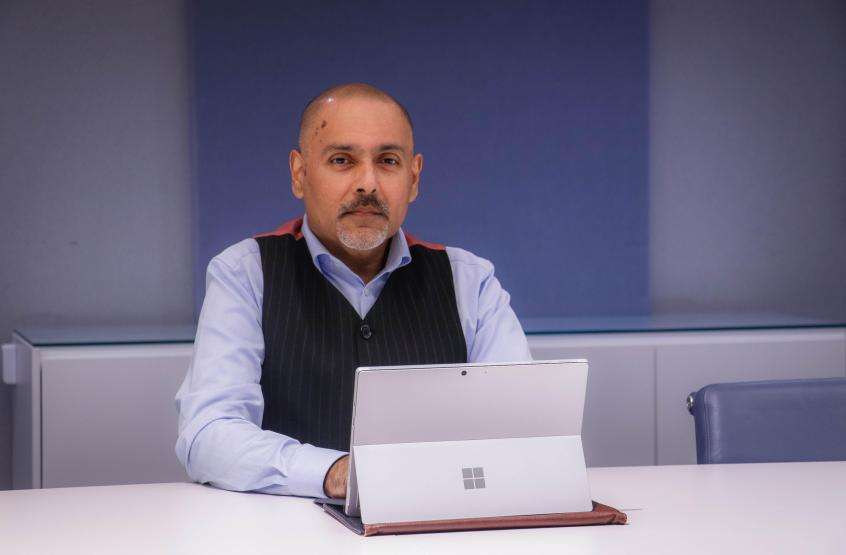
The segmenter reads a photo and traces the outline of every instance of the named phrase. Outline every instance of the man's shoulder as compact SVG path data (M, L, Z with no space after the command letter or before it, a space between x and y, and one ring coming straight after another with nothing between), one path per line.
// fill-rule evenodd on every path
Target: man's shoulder
M458 247L447 246L445 249L448 257L453 268L474 269L486 273L491 273L494 268L492 263L486 259L476 255L469 251Z
M254 239L246 239L224 249L209 262L206 276L207 302L210 290L221 291L225 290L243 300L260 307L263 284L261 257L258 245Z
M243 266L246 262L251 261L259 257L260 261L260 250L257 241L253 238L249 238L243 240L228 247L212 259L211 265L222 264L232 269L236 269Z

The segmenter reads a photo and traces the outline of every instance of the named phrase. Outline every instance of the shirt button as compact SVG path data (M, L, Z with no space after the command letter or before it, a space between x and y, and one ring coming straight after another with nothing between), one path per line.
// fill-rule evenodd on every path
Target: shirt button
M365 323L360 328L361 336L366 340L370 339L372 337L373 333L369 325Z

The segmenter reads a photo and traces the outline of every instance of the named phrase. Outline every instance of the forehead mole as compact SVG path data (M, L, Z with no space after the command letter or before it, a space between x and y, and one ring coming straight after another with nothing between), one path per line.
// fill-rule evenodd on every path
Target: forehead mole
M321 128L325 128L327 124L327 121L325 120L323 120L321 126Z

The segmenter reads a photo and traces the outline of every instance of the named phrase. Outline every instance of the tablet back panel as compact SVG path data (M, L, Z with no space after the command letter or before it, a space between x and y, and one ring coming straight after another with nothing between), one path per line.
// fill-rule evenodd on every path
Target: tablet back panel
M558 512L590 503L580 437L588 368L585 360L522 363L360 368L357 372L352 437L353 457L346 510L349 515L358 515L359 476L366 478L362 486L371 496L365 515L395 516L390 520L370 520L374 522L397 522L402 504L384 504L384 500L399 492L397 479L385 471L386 466L418 475L443 457L453 462L418 483L441 484L440 488L418 489L406 480L405 495L415 497L431 492L425 505L437 514L437 508L470 500L467 496L450 499L450 494L463 494L463 480L456 482L456 472L474 468L471 455L476 449L491 464L505 464L501 472L512 477L506 482L498 481L496 490L484 492L488 500L500 495L494 514L522 514L513 492L522 491L523 499L536 499L535 511ZM556 479L549 482L550 475L541 476L537 465L532 466L525 457L540 458L558 465ZM565 504L558 503L556 511L545 511L550 505L542 502L544 488L557 494L571 492ZM399 465L410 453L428 465L401 470ZM465 506L465 517L473 516L472 506ZM513 441L549 437L550 441ZM525 476L530 482L517 480L517 476ZM404 503L415 504L415 499L406 499Z
M480 364L440 366L361 368L357 371L352 436L352 445L357 445L550 436L580 435L587 378L587 362L583 360L501 364Z

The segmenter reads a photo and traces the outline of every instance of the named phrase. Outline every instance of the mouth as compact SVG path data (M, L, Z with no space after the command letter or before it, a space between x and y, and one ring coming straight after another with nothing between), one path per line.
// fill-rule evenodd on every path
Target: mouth
M385 217L385 214L380 211L376 209L362 207L358 208L344 212L341 216L346 216L350 215L355 216L376 216Z

